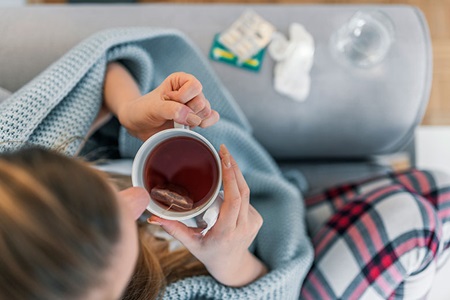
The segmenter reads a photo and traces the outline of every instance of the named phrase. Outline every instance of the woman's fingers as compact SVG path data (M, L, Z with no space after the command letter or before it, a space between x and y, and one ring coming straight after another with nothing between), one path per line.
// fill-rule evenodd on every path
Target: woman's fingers
M205 128L214 125L219 119L219 115L216 111L212 110L209 101L205 98L202 93L198 95L191 100L184 104L175 100L167 98L165 102L170 102L175 103L182 106L190 112L187 115L182 113L182 111L178 112L180 108L173 113L180 117L180 121L178 121L174 118L175 121L180 122L183 124L187 124L191 127L201 126L199 127ZM185 121L182 121L185 115L186 117Z
M129 208L135 220L137 220L144 211L148 204L150 200L149 194L144 188L136 187L133 187L126 189L119 192L119 200L124 201Z
M241 197L231 159L230 154L225 146L221 144L219 154L221 158L222 166L222 172L224 195L224 201L222 205L218 220L215 227L219 229L223 229L231 227L235 228L240 211L241 203Z
M209 102L201 92L199 95L197 95L186 103L185 104L198 116L203 119L208 117L211 113L211 106Z
M189 118L192 113L191 109L185 105L181 103L167 99L166 100L162 102L161 109L159 110L161 114L162 117L166 120L174 120L174 121L182 124L186 124Z
M193 75L181 72L171 74L163 84L165 84L166 95L171 99L184 104L191 100L198 95L202 93L202 86L199 80L193 76Z
M252 233L253 233L255 237L256 235L262 226L263 224L263 219L262 217L256 209L251 205L249 205L248 208L249 213L248 216L250 222L249 222L252 227Z
M167 233L182 243L186 247L191 250L198 245L199 240L202 238L201 232L202 228L192 228L187 226L179 221L175 221L163 219L153 215L147 220L151 224L157 224L161 226Z
M195 97L191 100L185 104L193 111L192 115L196 117L195 122L191 122L188 124L192 127L199 126L205 128L214 125L219 119L219 114L215 111L211 109L210 103L204 96L202 92L201 94Z
M231 161L234 171L238 188L240 193L241 198L241 202L240 211L238 222L239 222L239 220L246 222L248 218L249 206L250 194L250 190L244 177L237 163L234 158L230 155Z
M165 80L163 90L163 99L181 104L189 108L190 112L186 117L185 121L179 120L181 121L174 120L180 123L188 125L192 127L200 126L200 127L205 128L214 124L219 120L219 116L217 112L211 109L211 105L202 92L202 85L193 75L180 72L171 75ZM181 115L180 120L185 116Z
M211 110L211 113L207 118L203 119L199 126L203 128L206 128L213 125L219 121L220 117L220 116L217 111L213 110Z
M169 100L165 100L162 104L160 110L163 121L173 120L174 121L181 124L186 124L192 127L200 126L204 120L198 116L187 106L181 103L174 101Z

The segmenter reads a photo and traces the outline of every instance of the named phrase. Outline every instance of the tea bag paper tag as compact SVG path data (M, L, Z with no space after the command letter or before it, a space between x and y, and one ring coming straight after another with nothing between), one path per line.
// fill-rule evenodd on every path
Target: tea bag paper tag
M207 225L206 226L201 232L203 236L213 227L217 220L219 214L220 208L223 202L223 191L220 191L216 199L212 205L207 209L201 218L201 220L198 220L197 223L198 225L202 224L203 226Z

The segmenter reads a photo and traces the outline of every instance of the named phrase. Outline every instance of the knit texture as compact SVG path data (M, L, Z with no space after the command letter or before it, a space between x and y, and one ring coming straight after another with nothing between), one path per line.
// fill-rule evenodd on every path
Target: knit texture
M303 199L298 188L285 179L273 159L252 136L251 127L236 102L218 79L202 54L186 36L176 30L157 28L122 28L103 31L83 41L28 84L0 104L0 151L14 150L28 143L54 148L62 145L67 155L75 155L80 148L81 138L85 136L98 111L102 101L102 88L106 66L109 61L119 60L128 68L138 82L142 93L146 93L158 85L171 73L181 71L193 74L202 82L204 94L221 116L220 122L209 128L196 130L210 141L218 149L220 144L226 144L240 166L251 190L251 202L264 218L264 223L252 246L252 250L271 269L267 275L242 288L232 288L221 285L209 276L192 277L169 285L164 294L164 299L268 299L281 300L298 299L301 285L313 261L313 251L305 229ZM121 155L132 157L142 143L122 130L119 140Z

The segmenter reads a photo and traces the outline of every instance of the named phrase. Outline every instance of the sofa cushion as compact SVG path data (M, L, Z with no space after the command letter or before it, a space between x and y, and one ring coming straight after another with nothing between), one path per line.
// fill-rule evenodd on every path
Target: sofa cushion
M314 64L311 71L311 93L304 103L296 102L275 92L273 88L273 60L266 54L259 74L218 62L211 62L216 72L234 96L253 126L255 136L276 159L335 158L361 157L398 151L412 139L415 128L421 121L429 96L431 81L431 45L427 24L421 12L415 7L403 5L368 5L363 8L381 9L392 18L394 23L396 40L383 63L374 68L365 70L346 67L331 57L329 46L329 40L332 33L359 9L361 5L290 5L166 4L127 5L33 6L21 8L1 8L0 13L0 33L2 37L2 46L0 50L0 64L5 72L0 72L0 85L14 91L30 80L82 39L101 29L122 26L152 26L177 28L186 33L206 56L215 34L224 30L246 10L252 9L273 24L280 32L287 34L289 25L293 22L301 23L314 36L316 48Z
M279 162L280 168L290 177L291 171L301 171L295 175L304 177L303 180L299 180L302 187L302 181L306 182L306 186L302 190L305 196L316 193L333 186L340 185L345 183L359 181L364 179L382 175L392 171L392 167L373 161L349 161L345 162L333 161L309 162L300 162L284 161Z
M7 90L1 87L0 88L0 103L11 95L11 93Z

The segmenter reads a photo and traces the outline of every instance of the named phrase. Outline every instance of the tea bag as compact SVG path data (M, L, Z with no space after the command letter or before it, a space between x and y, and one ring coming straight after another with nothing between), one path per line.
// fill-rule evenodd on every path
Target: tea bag
M188 196L188 192L183 188L174 184L167 184L161 185L155 187L151 189L150 195L152 199L159 202L164 205L168 207L168 209L173 209L179 211L187 211L192 209L194 204L193 200Z

